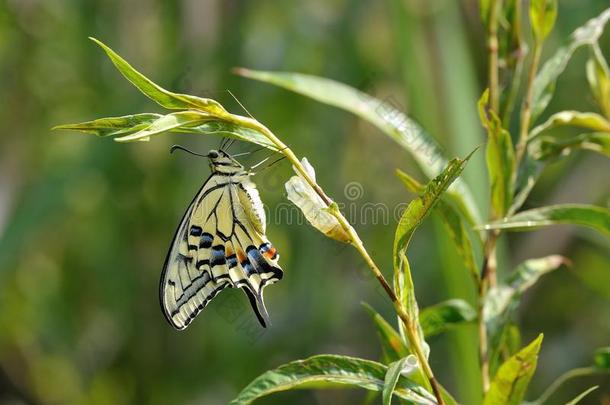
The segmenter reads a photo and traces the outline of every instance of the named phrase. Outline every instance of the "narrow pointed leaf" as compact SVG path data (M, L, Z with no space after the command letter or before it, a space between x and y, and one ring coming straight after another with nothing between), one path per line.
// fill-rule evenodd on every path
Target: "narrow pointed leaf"
M60 129L73 130L96 135L102 137L124 135L137 132L147 127L163 116L160 114L146 113L123 116L103 118L81 123L59 125L52 128L54 130Z
M575 50L584 45L595 44L603 32L604 27L610 18L610 8L606 8L599 16L590 20L585 24L574 31L571 36L568 44L558 49L552 57L546 61L534 79L532 91L533 96L532 101L532 122L545 110L553 96L556 82L558 77L565 69Z
M553 28L557 15L557 0L531 0L530 3L529 13L532 30L537 41L541 42L544 41Z
M231 405L243 405L252 403L256 399L278 392L295 389L312 388L363 388L368 390L381 392L384 387L384 380L388 368L383 364L367 360L345 356L333 355L318 355L305 359L291 362L264 373L251 382L231 403ZM394 396L410 401L415 404L432 405L436 403L433 397L422 388L401 375L395 387Z
M136 70L126 61L105 44L98 40L90 37L90 39L100 46L106 53L121 74L145 95L165 108L170 109L195 109L214 114L226 114L225 110L219 103L212 99L202 98L190 95L174 93L163 88L158 85Z
M489 390L484 398L483 405L519 405L523 399L528 385L535 371L537 364L538 355L543 336L539 335L533 342L503 363L494 377Z
M387 363L395 362L402 358L406 357L409 353L409 351L402 339L398 331L391 326L386 320L369 305L365 303L362 303L367 312L371 317L377 328L378 335L384 356Z
M606 133L597 132L593 133L586 133L564 139L559 139L553 136L543 136L538 138L529 145L530 151L533 158L540 161L546 161L570 154L573 150L583 150L595 152L605 156L610 157L610 132Z
M510 217L477 227L484 230L499 229L513 231L526 231L546 226L560 224L572 224L585 226L596 230L606 235L610 235L610 210L600 207L581 204L562 204L522 211Z
M513 192L513 175L515 164L515 153L510 134L507 130L503 128L501 121L494 111L487 110L487 106L490 92L486 90L481 97L478 103L479 114L482 124L487 130L487 136L486 159L491 191L491 198L493 211L495 217L501 217L506 214L511 204Z
M116 142L128 142L137 141L144 138L150 138L150 136L160 134L168 131L186 128L199 125L210 119L209 115L196 111L182 111L165 115L152 122L149 126L135 133L118 138L114 138Z
M463 220L459 213L451 203L441 198L435 208L448 232L451 239L454 243L458 253L461 258L464 265L474 279L478 280L479 275L477 266L474 259L474 254L471 239ZM414 193L421 194L424 190L424 186L411 176L401 170L397 169L396 173L407 189Z
M401 374L403 368L407 359L403 358L396 361L389 365L386 373L384 383L384 387L382 393L382 401L383 405L391 405L392 396L393 394Z
M419 125L389 103L378 99L342 83L321 77L291 72L277 72L257 71L240 68L235 71L242 76L276 85L309 97L320 102L340 108L350 112L369 122L374 125L404 148L410 152L423 172L431 178L437 176L447 164L447 160L442 156L441 149L437 142L422 129ZM450 189L449 194L470 221L476 221L480 216L471 192L461 178L456 180L454 186Z
M593 57L590 58L586 66L587 79L592 92L601 110L607 118L610 118L610 69L607 62L603 56L600 49L597 45L592 45Z
M476 318L476 312L472 306L465 301L460 299L451 299L429 307L422 309L419 316L421 324L425 337L430 337L444 332L458 325L473 322Z
M565 404L566 405L575 405L579 403L583 399L592 392L599 388L599 386L593 386L583 392L573 399Z
M585 128L594 131L606 132L610 133L610 122L604 117L598 114L589 112L567 111L564 111L554 114L546 121L532 130L529 136L530 140L535 138L545 131L562 126L573 126Z
M406 250L413 234L418 227L427 216L440 199L442 195L462 172L472 153L464 159L455 158L451 160L441 174L436 177L427 184L421 196L412 201L407 207L402 216L398 224L395 235L393 255L394 259L394 268L396 272L399 268L400 259L399 252Z

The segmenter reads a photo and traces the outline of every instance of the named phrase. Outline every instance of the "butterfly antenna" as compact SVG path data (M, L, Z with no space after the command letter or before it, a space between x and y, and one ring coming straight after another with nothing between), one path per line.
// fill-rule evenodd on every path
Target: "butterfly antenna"
M258 163L254 165L250 168L250 170L254 169L264 163L271 158L269 157L271 156L269 156Z
M203 154L197 153L184 147L180 145L173 145L170 149L170 154L171 154L176 150L180 150L196 156L205 157L207 158L208 156L206 153L205 155Z
M254 117L250 113L245 107L237 98L228 88L227 90L228 92L234 99L242 108L250 117L254 119Z
M260 172L258 172L259 174L285 159L287 158L284 156L281 157L272 162L268 165L263 168ZM269 158L265 159L266 160Z

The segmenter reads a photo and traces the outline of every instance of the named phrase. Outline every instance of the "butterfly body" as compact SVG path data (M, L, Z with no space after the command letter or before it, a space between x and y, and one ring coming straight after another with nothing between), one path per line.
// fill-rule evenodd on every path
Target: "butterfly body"
M279 257L275 249L268 240L265 234L266 219L263 205L255 185L250 179L251 174L243 166L224 151L209 151L211 174L187 210L179 226L167 256L161 277L160 296L162 309L169 323L177 329L184 329L215 296L225 288L240 288L245 292L260 323L264 326L269 322L263 299L263 287L281 280L283 272L277 263Z

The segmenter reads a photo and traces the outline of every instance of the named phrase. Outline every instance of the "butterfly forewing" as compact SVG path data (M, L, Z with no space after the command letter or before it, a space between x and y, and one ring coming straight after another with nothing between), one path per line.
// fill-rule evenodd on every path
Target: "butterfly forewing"
M223 289L229 287L241 288L245 292L260 323L266 327L268 318L263 299L263 288L281 279L282 271L278 264L278 254L265 235L265 216L262 203L254 184L249 179L249 175L242 169L231 172L224 167L221 173L213 168L213 172L187 210L179 226L168 254L161 278L160 292L162 309L169 322L177 329L185 329L201 310Z

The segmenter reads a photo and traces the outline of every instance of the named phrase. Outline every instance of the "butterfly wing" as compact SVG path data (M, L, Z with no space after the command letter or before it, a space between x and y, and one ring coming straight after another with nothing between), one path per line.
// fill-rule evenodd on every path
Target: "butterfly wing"
M247 173L233 176L214 174L208 179L187 210L178 228L164 266L160 286L161 307L169 323L178 329L185 329L204 307L223 289L229 287L243 288L260 322L264 327L269 322L263 299L263 288L281 279L283 270L277 265L278 254L264 234L264 213L260 199L253 183L249 181Z
M279 256L276 250L269 241L264 233L265 225L265 215L262 202L254 185L247 177L236 185L231 185L231 201L234 227L230 242L230 247L234 255L229 261L229 274L234 285L242 289L247 296L260 323L264 327L268 324L269 318L264 304L263 293L264 287L282 279L283 272L278 264Z
M160 299L162 310L169 323L177 329L181 330L187 327L197 314L223 289L230 286L227 280L212 280L212 275L207 267L208 261L204 254L211 245L213 238L209 237L216 232L215 217L203 218L204 205L217 198L224 188L217 177L213 174L204 184L186 211L179 225L168 253L162 272L160 284Z

